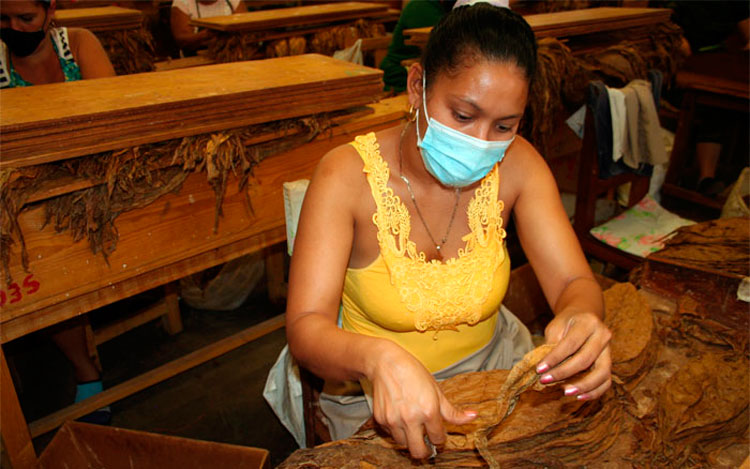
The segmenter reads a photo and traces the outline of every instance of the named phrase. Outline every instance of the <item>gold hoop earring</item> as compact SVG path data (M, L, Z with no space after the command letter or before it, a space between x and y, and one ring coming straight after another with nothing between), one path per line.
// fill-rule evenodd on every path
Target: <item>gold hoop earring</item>
M414 122L416 119L416 108L412 105L410 105L410 107L408 115L408 121L410 122Z

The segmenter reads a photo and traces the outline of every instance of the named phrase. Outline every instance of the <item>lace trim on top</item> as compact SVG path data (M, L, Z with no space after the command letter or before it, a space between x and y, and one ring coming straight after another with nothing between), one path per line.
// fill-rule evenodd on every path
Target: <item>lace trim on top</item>
M418 252L415 243L409 239L411 226L410 215L406 207L387 185L390 171L379 151L379 145L373 132L356 138L353 145L357 148L365 163L364 168L377 209L372 219L378 230L377 236L381 254L389 271L391 283L398 291L401 300L409 311L414 315L415 327L418 331L454 329L460 324L474 325L481 319L482 309L495 281L495 272L505 259L503 245L506 234L502 226L503 202L498 200L499 175L497 165L492 170L481 182L467 209L468 224L471 231L461 239L467 244L458 251L458 257L442 262L438 260L427 261L424 252Z

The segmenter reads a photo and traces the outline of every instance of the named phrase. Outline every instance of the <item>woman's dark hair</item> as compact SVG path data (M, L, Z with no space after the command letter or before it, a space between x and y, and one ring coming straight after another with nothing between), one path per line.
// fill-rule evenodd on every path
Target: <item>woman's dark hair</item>
M467 6L463 6L453 10L441 19L439 23L432 29L421 59L428 86L439 73L455 69L470 53L486 59L513 63L521 69L530 84L536 71L537 53L537 45L532 29L520 15L508 9L482 2Z

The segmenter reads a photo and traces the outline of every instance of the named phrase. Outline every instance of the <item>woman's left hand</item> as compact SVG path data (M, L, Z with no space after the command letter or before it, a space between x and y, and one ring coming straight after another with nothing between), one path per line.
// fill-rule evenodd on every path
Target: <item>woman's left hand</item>
M565 384L564 391L566 396L575 396L580 400L598 399L611 385L611 360L609 342L612 334L595 313L569 310L558 313L545 329L545 337L548 343L557 343L557 346L537 365L537 372L541 374L540 382L547 384L573 378Z

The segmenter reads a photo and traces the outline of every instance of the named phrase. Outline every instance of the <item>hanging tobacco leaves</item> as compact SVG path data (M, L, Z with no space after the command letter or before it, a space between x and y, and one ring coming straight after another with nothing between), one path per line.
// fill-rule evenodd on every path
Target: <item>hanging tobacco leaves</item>
M59 162L27 167L0 170L0 258L6 283L10 283L11 246L19 242L22 267L28 269L28 255L18 217L22 210L39 203L44 206L45 224L51 224L58 233L69 232L75 241L87 239L93 253L106 257L116 248L118 237L115 220L121 213L148 205L163 195L178 191L191 172L204 172L216 196L214 231L218 230L223 200L230 173L239 180L239 189L245 193L246 203L252 209L246 188L254 167L269 156L286 151L310 141L332 125L329 115L323 114L302 118L284 120L214 133L192 136L96 154ZM65 186L72 183L81 189L50 197L44 195L46 189Z

